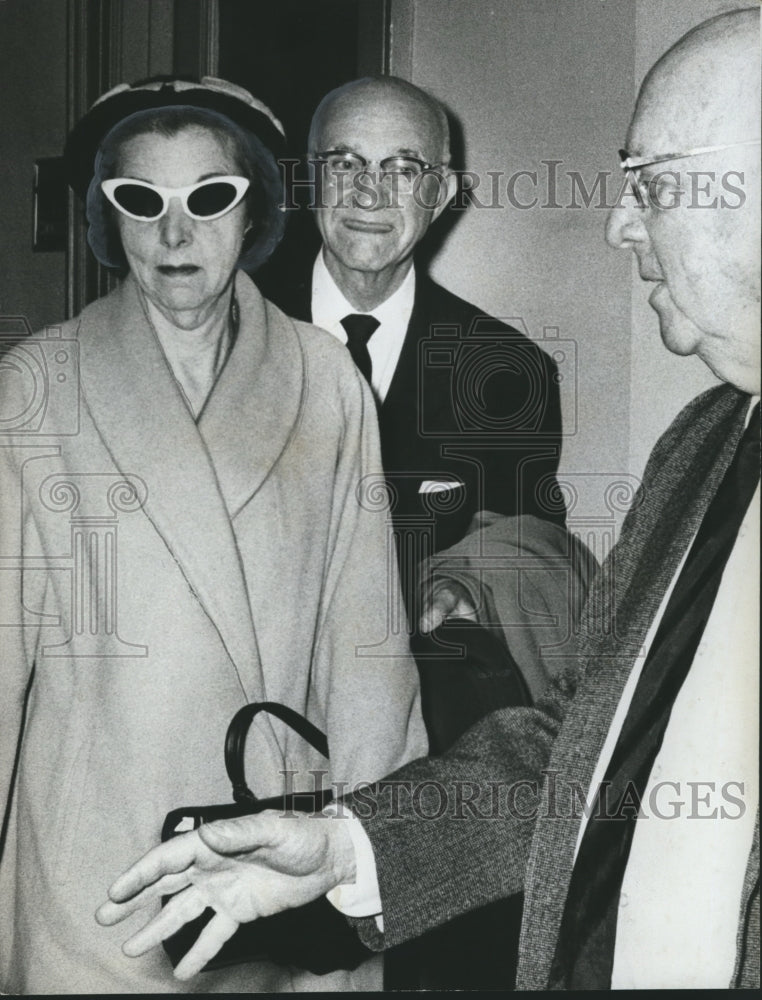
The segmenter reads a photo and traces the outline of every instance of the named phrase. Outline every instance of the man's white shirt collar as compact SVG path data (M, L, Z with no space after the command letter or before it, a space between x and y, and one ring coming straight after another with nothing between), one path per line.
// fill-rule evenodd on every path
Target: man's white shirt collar
M372 387L378 400L383 402L392 380L398 362L413 309L415 294L415 269L413 265L398 289L387 299L368 313L378 319L379 325L367 344L372 364ZM311 304L312 322L328 331L343 343L348 340L341 321L345 316L359 312L346 298L329 272L321 249L313 267Z

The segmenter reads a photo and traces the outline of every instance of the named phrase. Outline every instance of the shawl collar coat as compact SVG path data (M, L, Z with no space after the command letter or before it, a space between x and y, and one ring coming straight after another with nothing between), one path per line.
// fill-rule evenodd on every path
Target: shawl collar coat
M426 750L414 663L407 656L406 634L387 634L387 572L394 561L384 504L357 501L362 479L380 470L373 401L345 351L328 335L291 320L261 297L246 275L238 272L235 286L242 319L234 347L199 418L194 421L145 315L132 279L61 329L60 345L47 349L51 381L65 354L79 358L80 389L74 411L60 412L67 399L52 381L43 422L35 434L4 436L0 453L3 488L2 595L4 708L0 709L0 786L5 795L27 684L30 690L0 878L0 983L9 993L166 992L180 989L162 951L131 961L119 949L130 927L100 928L92 916L114 876L158 841L165 812L178 806L231 801L222 753L227 724L243 703L266 699L285 702L327 732L331 748L330 779L352 783L374 779ZM314 786L308 770L328 765L297 736L260 716L247 741L247 777L257 795L278 794L290 771L294 788ZM258 963L200 976L190 987L207 992L316 988L309 974ZM346 989L361 970L320 978L320 988ZM22 345L6 359L14 372L39 349Z
M393 946L461 913L523 890L525 898L517 988L536 989L564 986L553 978L551 967L571 874L580 816L572 809L574 785L587 789L627 679L668 586L732 458L744 427L749 397L726 384L701 395L684 409L654 448L619 541L594 581L583 617L577 661L555 679L534 710L508 709L495 712L475 726L442 758L415 762L392 776L406 788L430 786L433 794L412 806L410 796L401 795L394 823L387 822L392 781L354 798L353 805L373 844L383 905L385 947ZM758 828L748 860L737 930L737 961L730 986L759 986L759 845ZM357 924L371 947L383 943L371 920ZM421 817L436 812L437 823Z

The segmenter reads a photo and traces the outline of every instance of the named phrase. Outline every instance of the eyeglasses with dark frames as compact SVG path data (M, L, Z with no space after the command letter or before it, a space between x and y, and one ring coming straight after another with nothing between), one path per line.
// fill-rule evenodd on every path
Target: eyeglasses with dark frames
M404 181L413 181L427 172L437 170L445 165L441 163L430 163L419 158L405 155L393 155L378 161L379 173L381 177L392 176ZM357 153L345 150L328 150L317 154L314 160L324 164L329 176L334 177L342 175L355 176L362 173L367 173L372 162Z

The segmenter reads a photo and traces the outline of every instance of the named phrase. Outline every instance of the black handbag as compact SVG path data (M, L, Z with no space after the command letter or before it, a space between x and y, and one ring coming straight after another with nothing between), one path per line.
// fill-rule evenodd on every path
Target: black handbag
M339 969L353 969L373 953L361 943L348 921L324 896L311 903L242 925L202 971L207 971L237 964L262 960L299 967L321 975ZM298 713L280 703L264 702L246 705L236 713L228 728L225 741L225 764L231 782L234 802L228 804L184 807L170 811L165 818L161 837L162 841L197 828L203 823L257 813L270 808L283 812L319 812L332 798L331 789L286 794L259 800L247 786L244 765L244 749L249 726L258 713L267 712L288 725L328 759L328 743L325 734ZM174 968L195 942L204 927L215 913L208 907L199 917L185 925L163 943Z

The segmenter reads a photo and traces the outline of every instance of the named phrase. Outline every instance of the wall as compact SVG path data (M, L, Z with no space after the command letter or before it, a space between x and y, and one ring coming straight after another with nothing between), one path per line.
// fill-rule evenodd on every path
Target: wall
M628 408L617 404L629 382L630 261L608 250L602 237L606 210L541 207L545 204L568 204L571 192L564 174L577 169L590 185L598 170L614 168L617 148L631 109L632 43L635 11L630 0L599 1L517 0L469 4L437 0L415 0L411 78L440 96L461 122L467 167L483 176L488 171L537 171L539 205L526 211L509 205L507 193L501 208L470 208L456 221L435 261L432 273L443 283L500 317L522 317L531 336L542 339L544 326L558 327L560 337L577 351L577 375L561 383L566 433L561 470L618 473L627 468ZM552 199L543 180L550 170L541 161L559 160L557 196ZM516 184L520 201L531 202L530 180Z
M749 4L730 0L482 0L467 3L456 0L392 0L391 69L440 96L461 124L468 168L484 176L490 171L537 170L542 181L542 160L561 160L557 201L569 205L570 186L561 180L565 171L579 170L590 188L597 172L606 169L618 178L617 148L622 145L640 81L651 63L691 26L719 11ZM500 317L521 316L533 337L541 339L544 326L558 327L560 338L573 341L578 355L578 378L561 386L567 432L561 464L562 473L600 473L601 489L621 473L639 475L654 441L684 403L713 380L701 361L673 357L661 346L656 319L629 254L607 248L603 233L607 213L594 198L590 208L469 208L454 222L434 259L433 272L436 278ZM528 202L530 188L517 185L517 193Z

